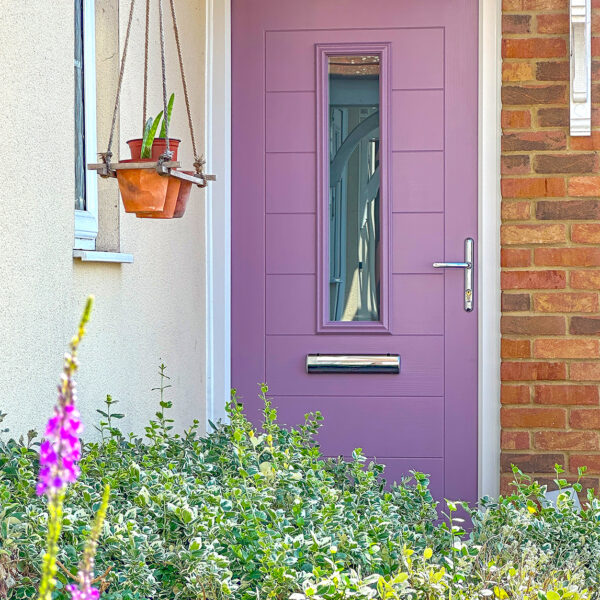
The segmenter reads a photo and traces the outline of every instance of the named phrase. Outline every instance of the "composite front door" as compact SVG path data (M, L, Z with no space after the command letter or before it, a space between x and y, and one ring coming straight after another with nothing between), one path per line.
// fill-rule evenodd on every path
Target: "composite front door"
M356 447L386 465L387 479L396 480L413 468L430 474L434 496L475 500L477 493L477 289L475 258L477 254L477 0L232 0L232 381L252 419L258 416L257 382L267 382L283 423L299 423L306 412L321 410L325 418L319 441L326 456L349 456Z

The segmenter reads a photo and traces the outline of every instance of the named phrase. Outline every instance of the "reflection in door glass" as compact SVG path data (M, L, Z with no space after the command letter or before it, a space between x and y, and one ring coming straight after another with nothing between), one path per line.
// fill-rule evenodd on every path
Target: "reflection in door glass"
M379 256L380 226L380 139L379 121L380 88L380 57L375 55L352 55L348 56L329 56L329 195L329 296L331 321L378 321L380 317L380 279Z

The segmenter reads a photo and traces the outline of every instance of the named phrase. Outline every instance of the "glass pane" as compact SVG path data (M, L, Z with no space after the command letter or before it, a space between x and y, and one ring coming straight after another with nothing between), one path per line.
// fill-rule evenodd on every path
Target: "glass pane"
M380 279L379 256L380 226L380 137L379 128L380 80L380 57L371 55L329 56L329 156L330 160L329 195L329 269L330 321L378 321L380 317Z
M84 130L84 101L83 60L83 0L75 0L75 48L74 61L75 97L74 101L75 135L74 141L75 147L75 209L80 210L85 210L85 174L86 176L85 163Z

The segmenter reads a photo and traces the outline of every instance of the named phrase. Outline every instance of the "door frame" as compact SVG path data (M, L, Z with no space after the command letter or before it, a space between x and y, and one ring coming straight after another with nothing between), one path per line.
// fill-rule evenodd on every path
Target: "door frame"
M478 481L479 496L488 495L494 497L499 494L500 472L500 213L501 9L501 0L479 0L479 11L478 218L479 235L478 254ZM206 191L206 328L205 391L207 424L226 417L225 404L230 395L231 366L231 0L206 0L205 99L206 122L205 129L205 144L208 172L218 173L217 182L210 184Z

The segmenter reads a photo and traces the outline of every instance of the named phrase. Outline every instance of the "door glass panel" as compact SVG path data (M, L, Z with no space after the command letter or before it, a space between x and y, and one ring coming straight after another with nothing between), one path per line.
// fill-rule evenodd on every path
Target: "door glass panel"
M329 301L330 321L380 321L380 138L379 117L380 95L380 56L375 55L328 56L329 142Z

